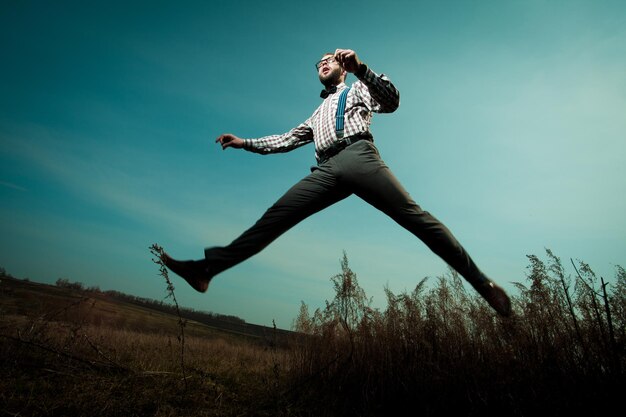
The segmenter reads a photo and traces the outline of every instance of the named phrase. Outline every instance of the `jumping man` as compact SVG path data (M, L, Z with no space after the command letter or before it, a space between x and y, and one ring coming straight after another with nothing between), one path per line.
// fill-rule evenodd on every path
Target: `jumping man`
M324 87L321 93L322 103L306 121L286 133L254 139L243 139L231 134L223 134L216 139L223 149L234 148L262 154L286 152L314 141L317 166L311 169L311 173L292 187L249 229L227 246L206 248L202 260L177 261L164 253L163 260L166 266L184 279L198 292L205 292L214 276L258 253L282 234L306 218L354 194L384 213L417 237L468 281L498 314L505 316L511 315L510 301L506 293L481 271L445 225L415 203L380 157L369 129L373 113L392 113L399 107L399 92L385 75L378 75L362 62L353 50L338 49L333 53L324 54L316 66L319 78ZM344 83L348 73L354 74L358 80L349 87Z

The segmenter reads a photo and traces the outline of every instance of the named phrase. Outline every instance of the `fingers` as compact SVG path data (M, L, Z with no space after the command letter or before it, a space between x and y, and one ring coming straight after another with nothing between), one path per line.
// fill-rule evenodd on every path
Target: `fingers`
M360 63L357 55L355 51L347 49L336 49L334 56L334 59L345 69L349 72L354 72L358 67Z
M222 134L216 139L216 143L220 143L221 146L223 150L229 147L234 138L233 135L229 134Z
M336 49L334 56L334 59L343 67L351 55L352 54L354 54L354 51L341 49Z
M238 149L243 147L243 140L231 134L222 134L216 139L216 143L220 143L223 150L230 147L236 148Z

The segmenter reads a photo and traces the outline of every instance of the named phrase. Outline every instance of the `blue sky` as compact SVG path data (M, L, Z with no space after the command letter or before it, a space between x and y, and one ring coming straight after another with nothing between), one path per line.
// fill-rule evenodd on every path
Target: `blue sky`
M388 75L402 94L398 112L375 116L372 129L382 157L420 205L444 221L487 274L507 288L526 279L527 254L541 255L549 247L569 265L569 258L585 260L601 276L613 280L616 265L626 265L626 6L622 1L433 1L349 2L235 1L193 2L83 2L5 1L0 4L0 265L15 276L51 283L60 277L156 299L165 297L165 286L150 258L149 245L156 242L177 258L200 258L204 247L227 244L247 228L314 164L312 145L284 154L263 156L236 150L222 151L213 141L225 131L249 138L284 132L306 119L319 103L320 85L313 65L321 53L339 48L353 48L374 71ZM289 328L302 300L314 309L333 297L330 277L339 272L344 249L361 284L376 306L384 309L384 286L395 292L412 289L421 278L446 273L446 265L413 236L354 196L299 224L256 257L216 277L207 294L197 294L174 276L179 300L184 306L242 317L249 322Z

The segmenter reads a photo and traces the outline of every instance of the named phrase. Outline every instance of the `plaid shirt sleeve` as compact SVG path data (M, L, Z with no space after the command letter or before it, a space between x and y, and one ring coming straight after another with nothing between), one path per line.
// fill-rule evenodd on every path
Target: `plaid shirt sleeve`
M313 130L311 124L312 117L308 120L286 133L279 135L272 135L254 139L244 139L244 143L243 148L248 151L256 153L263 154L287 152L309 143L313 141Z
M384 74L379 75L367 68L363 76L359 77L359 82L355 83L353 86L363 102L367 107L371 111L379 113L390 113L395 111L399 106L400 95L398 90Z

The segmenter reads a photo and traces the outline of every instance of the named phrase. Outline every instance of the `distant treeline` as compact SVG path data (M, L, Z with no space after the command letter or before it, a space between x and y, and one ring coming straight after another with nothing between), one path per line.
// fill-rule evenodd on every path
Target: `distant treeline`
M99 294L103 295L160 311L171 314L176 314L176 309L174 305L161 300L157 300L136 296L113 290L102 291L98 286L86 287L80 282L72 282L65 278L59 278L55 283L58 287ZM184 318L201 322L213 321L228 322L241 325L246 324L245 320L235 316L218 314L210 312L198 311L191 308L180 307L180 313Z
M211 312L199 311L194 309L180 306L180 314L182 318L195 321L213 327L250 336L259 337L271 341L278 337L287 335L293 333L287 330L247 323L242 319L238 317L230 315L224 315ZM102 291L98 286L93 286L87 287L81 282L73 282L66 278L58 278L55 283L57 287L110 298L121 301L128 302L143 307L168 314L177 315L175 306L163 300L157 300L131 295L113 290ZM7 273L5 269L0 266L0 278L5 278L19 279ZM23 281L30 281L27 277Z
M191 320L224 330L251 336L259 337L269 341L279 336L283 336L293 333L287 330L247 323L242 319L238 317L230 315L224 315L211 312L199 311L191 308L183 307L179 307L180 316L185 319ZM176 306L172 304L159 300L150 299L127 294L113 290L103 291L98 287L85 287L83 283L79 282L72 282L65 278L59 278L56 282L56 286L84 292L98 294L144 307L169 314L177 315Z

